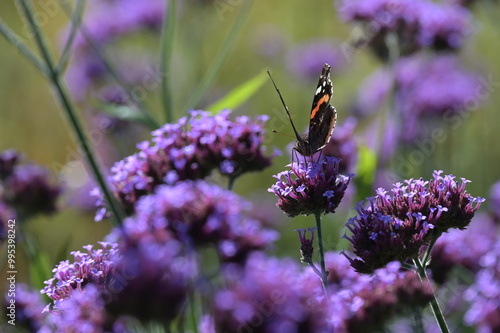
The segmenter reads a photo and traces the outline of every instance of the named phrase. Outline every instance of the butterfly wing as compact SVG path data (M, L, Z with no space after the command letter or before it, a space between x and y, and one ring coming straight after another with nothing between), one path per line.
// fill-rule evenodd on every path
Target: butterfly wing
M329 104L331 98L333 94L333 86L330 77L330 73L331 67L327 64L325 64L322 71L314 97L310 116L310 120L308 136L308 144L309 142L311 152L315 152L321 149L328 143L335 125L337 116L335 108Z

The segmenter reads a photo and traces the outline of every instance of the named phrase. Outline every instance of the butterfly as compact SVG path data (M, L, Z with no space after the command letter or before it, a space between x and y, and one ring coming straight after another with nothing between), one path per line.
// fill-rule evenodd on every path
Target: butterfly
M308 134L302 135L298 132L294 124L287 106L269 71L267 71L284 107L296 136L297 141L293 149L303 156L308 157L312 156L326 146L329 142L336 123L337 115L336 109L330 103L333 93L333 86L330 77L331 67L326 63L322 70L313 100L310 116Z

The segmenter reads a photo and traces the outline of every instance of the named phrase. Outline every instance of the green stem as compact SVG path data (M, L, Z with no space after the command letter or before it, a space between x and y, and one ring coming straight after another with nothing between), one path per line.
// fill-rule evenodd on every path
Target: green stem
M423 259L422 262L425 268L427 266L429 259L431 255L432 250L438 238L439 237L433 237L430 242L427 248Z
M448 333L450 332L445 319L436 296L433 291L433 297L430 302L431 308L435 317L439 327L442 333ZM422 264L418 258L414 259L414 263L417 268L417 272L421 280L425 283L430 283L426 273L425 268Z
M188 110L196 108L203 97L214 81L218 74L235 43L238 39L237 37L241 31L246 18L250 12L250 8L253 2L252 0L246 0L228 36L219 52L205 75L192 94L192 98L188 100L185 109Z
M320 276L323 286L326 292L327 280L327 274L325 266L324 252L322 235L321 220L321 214L316 212L315 216L318 235L319 254L320 256L321 276Z
M0 18L0 34L2 34L6 40L10 43L28 59L42 74L47 76L49 75L49 71L47 67L41 60L38 56L33 53L30 49L13 30L11 30Z
M77 33L78 29L81 24L85 0L78 0L73 14L71 17L71 21L72 23L70 33L66 42L56 70L57 73L62 73L67 65L68 60L70 56L72 46Z
M61 81L57 72L45 41L40 29L34 18L33 12L27 0L21 0L21 6L33 32L36 42L49 71L48 77L54 87L65 112L69 120L78 142L107 202L116 222L120 225L123 218L124 214L109 189L88 142L89 142L77 117L75 110Z
M191 320L193 327L194 333L198 333L198 329L197 325L198 319L197 321L195 302L195 296L194 292L189 294L190 312Z
M170 75L170 70L172 55L174 36L175 26L176 0L169 0L165 7L165 14L162 29L162 35L160 55L160 71L162 78L162 98L163 106L166 118L166 123L169 123L173 121L172 97L169 77Z
M232 190L233 189L236 178L236 177L229 176L228 183L228 190Z

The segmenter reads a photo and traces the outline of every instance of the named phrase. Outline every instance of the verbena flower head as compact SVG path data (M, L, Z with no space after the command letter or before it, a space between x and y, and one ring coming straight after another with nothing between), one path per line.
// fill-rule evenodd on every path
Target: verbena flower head
M269 166L274 155L265 155L266 149L263 145L264 139L264 125L269 116L258 116L253 120L245 116L238 117L233 121L229 119L230 111L226 110L216 115L201 111L192 111L189 117L183 117L175 124L167 124L152 133L153 137L152 142L143 142L138 145L139 152L116 163L111 170L112 174L110 178L115 194L125 206L130 214L133 210L133 206L140 196L152 193L157 185L164 184L173 184L180 180L205 178L214 170L219 170L221 174L230 178L235 178L246 172L259 171Z
M384 268L374 271L373 275L360 275L351 270L350 273L342 272L336 283L330 286L331 290L329 300L332 324L335 332L369 332L383 328L385 324L398 315L404 314L404 310L423 307L433 298L433 291L431 285L421 281L415 272L402 270L399 262L392 262ZM327 263L328 268L340 270L331 263ZM350 267L344 267L348 272Z
M465 291L464 298L469 302L470 306L464 316L464 321L467 325L474 326L478 332L498 332L500 329L500 241L497 237L497 240L493 247L479 259L479 264L481 268L476 275L474 283Z
M207 333L214 328L216 332L299 332L328 332L327 316L326 312L327 308L320 281L312 271L302 273L297 263L289 259L268 258L262 253L256 252L250 256L244 267L232 265L223 268L224 286L216 292L213 298L214 311L211 324L204 322L203 328L207 330L202 332Z
M340 160L336 158L327 156L324 160L317 162L295 163L290 165L291 169L280 173L274 176L278 181L267 190L273 193L278 197L277 206L286 214L291 217L299 215L320 214L333 213L341 201L353 175L344 176L339 173L339 168Z
M42 328L38 332L44 333L47 332L58 332L77 333L81 332L90 333L103 333L108 331L105 328L108 318L104 308L104 302L100 295L100 291L98 287L94 285L89 285L84 289L78 289L73 292L71 296L58 303L56 307L47 314L47 318Z
M399 44L398 47L402 55L410 54L423 47L427 47L437 50L456 50L462 46L466 37L471 32L470 13L462 7L453 5L421 0L417 1L405 0L401 1L391 0L358 0L356 1L343 1L340 10L343 19L347 21L361 22L366 25L364 29L369 32L370 37L369 44L379 57L386 60L389 52L386 42L386 37L391 34L395 34Z
M173 239L161 243L155 242L137 242L125 239L120 246L119 254L113 259L115 265L113 270L108 276L105 292L102 296L106 303L105 308L108 313L115 318L122 316L131 316L145 323L152 321L161 322L170 322L176 318L187 299L188 294L192 288L192 283L197 273L197 269L193 254L186 253L186 247L181 243Z
M468 181L462 178L460 182L456 181L453 175L442 176L442 171L435 171L430 181L409 179L402 183L396 183L390 193L381 188L377 190L377 195L369 199L367 207L363 207L361 202L356 206L357 215L349 220L346 226L351 231L352 237L344 236L353 244L353 251L359 258L354 259L348 258L355 269L360 272L367 273L384 266L391 261L397 260L403 262L409 258L414 258L418 256L420 247L428 243L432 238L436 238L451 228L465 229L484 199L472 197L464 188Z
M93 249L93 245L84 246L86 253L78 251L72 251L73 259L73 263L68 260L62 261L53 269L54 277L44 282L47 285L42 289L41 293L45 294L53 300L56 308L60 302L69 297L77 290L85 289L88 284L92 284L103 290L105 286L107 276L114 266L111 257L117 252L117 244L113 243L100 242L101 248L97 249Z
M214 244L219 255L222 260L237 261L243 260L250 251L267 248L278 238L278 233L263 226L259 221L248 216L253 206L232 192L224 189L214 184L210 184L203 181L184 181L172 186L164 185L157 187L155 194L143 197L136 206L136 214L124 222L125 239L137 239L141 242L161 242L165 239L175 238L191 246L200 247Z

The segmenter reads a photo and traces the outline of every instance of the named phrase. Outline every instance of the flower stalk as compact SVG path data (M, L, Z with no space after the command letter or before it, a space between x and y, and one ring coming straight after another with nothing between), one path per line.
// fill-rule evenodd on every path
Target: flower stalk
M325 266L325 262L324 251L322 236L321 219L321 214L316 212L315 216L316 224L318 235L319 257L320 256L321 275L320 276L323 286L326 292L327 280L327 274Z
M440 329L442 333L448 333L450 332L446 322L446 320L443 314L437 298L434 291L433 296L430 302L431 308ZM417 270L417 272L421 280L426 283L429 283L429 280L425 270L425 267L420 260L417 258L413 260Z
M55 89L61 103L76 136L78 142L97 181L117 223L120 224L124 216L121 209L117 203L107 185L103 175L99 167L96 159L89 144L89 140L84 132L81 124L77 117L76 112L72 104L64 86L60 79L60 73L56 67L49 52L48 47L41 32L41 30L34 17L34 13L27 0L21 0L21 6L25 15L34 34L35 40L46 66L48 71L47 76Z

